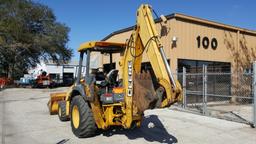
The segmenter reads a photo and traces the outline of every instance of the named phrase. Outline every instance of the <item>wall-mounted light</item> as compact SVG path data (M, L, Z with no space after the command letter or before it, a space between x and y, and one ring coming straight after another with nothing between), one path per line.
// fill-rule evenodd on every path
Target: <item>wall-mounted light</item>
M173 36L172 39L171 47L173 48L177 47L177 43L178 39L176 36Z
M172 37L172 42L177 42L178 38L175 36Z

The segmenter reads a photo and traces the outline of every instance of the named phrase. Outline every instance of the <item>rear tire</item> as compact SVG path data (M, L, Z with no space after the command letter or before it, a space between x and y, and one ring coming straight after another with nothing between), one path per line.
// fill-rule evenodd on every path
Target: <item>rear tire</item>
M80 96L76 96L72 99L71 106L71 124L72 130L75 135L80 138L83 137L89 137L94 136L97 129L94 118L93 119L93 114L87 102Z
M58 116L61 122L62 121L65 122L63 121L68 121L69 119L69 118L66 114L66 101L59 101L58 104L59 108L58 106Z

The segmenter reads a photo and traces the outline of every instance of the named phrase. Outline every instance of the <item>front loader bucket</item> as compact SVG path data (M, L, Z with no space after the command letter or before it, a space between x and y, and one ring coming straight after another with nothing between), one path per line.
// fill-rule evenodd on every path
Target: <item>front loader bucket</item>
M66 94L66 92L63 92L59 93L51 93L50 96L50 101L49 99L47 106L48 104L49 112L51 115L59 113L58 112L58 102L64 100L65 100Z

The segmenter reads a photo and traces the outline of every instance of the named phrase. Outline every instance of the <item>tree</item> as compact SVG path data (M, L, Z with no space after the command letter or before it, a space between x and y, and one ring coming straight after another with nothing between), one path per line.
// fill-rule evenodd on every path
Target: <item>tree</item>
M52 60L58 63L66 62L70 60L72 56L72 49L68 48L67 44L68 40L68 36L69 28L65 25L56 21L56 17L50 8L46 6L39 3L34 2L30 0L0 0L0 71L5 72L9 78L16 78L22 75L26 69L34 66L42 60L46 61L48 60Z

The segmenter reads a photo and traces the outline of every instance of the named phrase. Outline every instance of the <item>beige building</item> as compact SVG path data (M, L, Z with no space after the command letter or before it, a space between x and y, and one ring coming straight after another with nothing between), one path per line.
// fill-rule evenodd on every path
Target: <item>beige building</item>
M161 26L160 24L160 20L156 18L156 23L166 55L170 62L171 69L173 72L182 71L182 67L185 66L188 72L200 72L202 69L202 65L208 65L208 71L219 72L232 72L234 73L247 71L251 69L251 65L254 60L256 60L256 31L249 30L216 22L211 21L176 13L165 16L169 20ZM110 34L103 39L104 41L121 42L125 42L130 36L133 29L133 26L131 27L116 31ZM113 55L113 60L115 63L115 67L118 68L119 55ZM107 67L107 63L109 63L109 58L102 57L102 62L103 66ZM148 58L143 58L143 67L150 67L150 63L146 63Z

